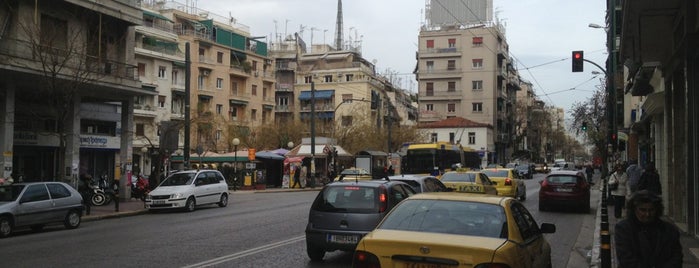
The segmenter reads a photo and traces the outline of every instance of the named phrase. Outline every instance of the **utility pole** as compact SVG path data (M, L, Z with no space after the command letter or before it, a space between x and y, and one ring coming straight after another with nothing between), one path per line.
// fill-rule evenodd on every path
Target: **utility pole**
M190 166L190 120L191 115L190 106L190 96L191 88L190 84L191 80L191 68L190 45L188 41L185 45L185 105L185 111L184 134L184 143L183 154L184 170L188 170Z

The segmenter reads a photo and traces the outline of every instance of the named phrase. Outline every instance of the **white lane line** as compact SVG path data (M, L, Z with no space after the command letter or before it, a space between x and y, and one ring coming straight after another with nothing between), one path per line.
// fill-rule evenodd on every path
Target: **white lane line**
M215 265L229 261L245 257L251 255L266 251L283 246L306 240L305 239L305 235L301 236L295 237L289 239L254 248L224 256L216 258L202 262L185 266L183 268L206 267Z

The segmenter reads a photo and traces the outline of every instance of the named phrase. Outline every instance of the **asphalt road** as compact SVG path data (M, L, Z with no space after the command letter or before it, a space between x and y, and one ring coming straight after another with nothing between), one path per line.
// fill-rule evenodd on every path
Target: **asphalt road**
M228 207L222 208L215 206L201 208L194 212L168 212L86 222L78 229L66 230L61 226L50 226L40 233L21 232L0 241L0 249L3 266L22 267L154 267L350 267L352 255L348 253L338 252L327 253L323 263L313 263L306 257L304 232L309 206L318 191L291 192L262 194L243 193L239 191L233 194ZM532 180L527 180L528 199L524 202L539 223L548 222L557 224L557 233L546 235L553 248L553 267L578 267L580 262L569 263L570 259L575 259L586 254L585 246L575 245L586 217L594 218L595 200L589 213L562 211L538 212L538 182L542 175L538 175Z

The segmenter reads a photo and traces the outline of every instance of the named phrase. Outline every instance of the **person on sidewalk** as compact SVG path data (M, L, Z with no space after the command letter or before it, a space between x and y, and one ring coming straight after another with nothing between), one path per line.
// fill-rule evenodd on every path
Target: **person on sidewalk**
M293 175L294 181L292 186L291 187L292 189L296 187L298 184L299 188L302 188L303 190L303 185L301 184L300 179L301 172L300 165L299 167L298 165L293 168L294 173Z
M638 186L638 190L648 190L652 192L658 196L662 196L662 187L660 181L659 175L655 167L654 163L650 163L646 169L641 176L639 182Z
M612 173L609 178L608 182L608 186L611 191L611 196L613 200L614 206L614 214L617 219L621 218L623 210L625 205L625 201L628 189L628 178L624 171L623 167L620 164L615 167L616 172Z
M619 268L672 267L682 267L683 259L682 246L680 242L680 233L676 226L659 218L664 210L661 198L647 190L639 190L628 199L627 212L627 217L616 224L614 230L614 239L615 251Z
M629 181L629 194L633 194L637 189L643 170L638 164L636 160L632 160L631 159L630 164L626 170L626 173L628 177Z

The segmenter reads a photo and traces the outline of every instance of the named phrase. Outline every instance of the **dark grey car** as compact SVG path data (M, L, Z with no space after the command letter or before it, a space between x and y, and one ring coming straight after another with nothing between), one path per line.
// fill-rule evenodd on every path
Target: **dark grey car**
M416 193L427 192L448 192L453 190L444 185L439 179L433 176L427 175L401 174L403 175L399 175L391 176L388 178L393 181L400 181L405 183L409 185Z
M83 207L81 195L72 187L67 184L60 182L34 182L30 183L17 183L10 185L0 186L0 237L6 237L10 235L12 231L19 227L29 226L33 230L41 230L46 224L53 223L63 223L66 228L71 229L76 228L80 226Z
M406 198L416 193L409 185L402 182L380 179L382 180L350 180L334 182L327 185L319 192L310 209L306 231L306 238L307 254L311 260L318 261L322 260L326 252L338 250L347 251L353 251L363 236L374 229L387 213L397 204Z

